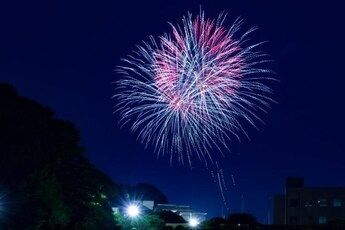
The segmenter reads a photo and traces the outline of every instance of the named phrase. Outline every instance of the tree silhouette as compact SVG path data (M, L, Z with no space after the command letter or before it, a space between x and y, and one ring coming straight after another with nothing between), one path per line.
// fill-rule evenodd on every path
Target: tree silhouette
M3 228L10 227L17 229L25 229L31 227L46 226L51 229L65 227L73 227L83 229L113 229L115 224L109 200L115 198L117 190L115 184L105 175L93 166L84 155L86 149L81 146L79 132L72 123L55 118L52 110L24 97L19 96L16 90L8 84L0 83L0 184L8 190L12 200L16 200L11 207L13 214L9 223L0 223Z
M207 229L211 230L224 229L224 227L226 224L226 220L223 218L219 217L215 217L203 222L202 225L202 229Z
M235 214L230 214L226 220L227 221L227 225L244 226L254 226L258 225L258 223L256 219L252 214L246 213L233 213Z

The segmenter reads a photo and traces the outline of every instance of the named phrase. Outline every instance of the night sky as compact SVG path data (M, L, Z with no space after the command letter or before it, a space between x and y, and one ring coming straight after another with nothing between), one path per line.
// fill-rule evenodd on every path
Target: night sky
M18 89L19 93L52 108L57 113L57 117L72 121L80 130L83 144L88 150L87 155L91 162L118 183L133 184L141 182L153 184L165 194L171 203L190 205L197 211L207 212L209 217L242 211L253 213L261 223L266 223L272 195L283 193L286 176L303 176L307 186L345 186L344 125L344 86L343 12L342 7L330 1L283 1L175 0L171 1L153 0L136 0L114 1L41 1L12 1L0 6L0 81L9 83ZM224 206L219 189L202 163L194 160L192 169L187 165L170 164L169 157L157 158L151 149L145 150L128 127L119 128L118 115L113 113L116 101L110 98L115 92L113 83L120 77L114 72L115 67L121 64L120 59L128 54L151 35L158 36L171 30L167 22L178 23L187 12L198 13L200 4L208 17L215 18L223 10L229 13L225 24L228 28L239 15L245 19L244 28L260 27L253 37L254 41L269 41L261 48L274 61L269 67L276 73L272 76L279 81L269 83L274 91L273 99L277 101L268 112L261 117L266 124L257 123L259 130L248 126L249 139L241 134L241 142L234 139L229 145L232 152L224 152L225 157L215 154L223 169L228 191L226 195L229 210Z

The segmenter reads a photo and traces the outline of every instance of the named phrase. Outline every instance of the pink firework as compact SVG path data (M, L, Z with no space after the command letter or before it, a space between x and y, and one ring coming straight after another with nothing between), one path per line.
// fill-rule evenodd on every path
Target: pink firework
M182 27L171 25L172 33L159 37L158 42L152 38L152 44L145 43L145 47L139 46L134 55L124 60L128 65L119 67L118 71L124 77L116 83L121 91L117 96L119 102L118 109L121 113L123 123L132 123L132 131L138 131L140 139L147 145L152 144L158 152L163 154L169 152L172 160L174 155L178 156L179 161L183 162L185 158L191 163L192 155L195 154L204 161L212 160L212 155L215 149L221 150L227 147L231 134L237 137L239 132L245 132L240 121L245 120L254 126L254 120L260 120L256 114L258 110L265 111L269 106L270 97L264 96L271 93L271 89L262 82L270 78L262 77L262 75L270 71L259 67L261 63L266 62L265 55L255 50L261 43L246 45L248 35L256 29L252 28L241 36L237 37L242 21L237 19L228 30L223 24L226 15L221 14L217 20L205 19L204 13L200 11L200 15L193 19L190 13L187 18L183 18Z
M163 98L169 103L169 108L178 111L185 116L189 113L196 115L201 115L208 114L208 108L210 103L220 103L227 107L231 106L226 97L233 96L240 86L240 80L243 76L244 70L246 66L246 62L241 56L236 54L240 52L241 48L236 40L232 39L232 35L227 36L227 30L221 26L216 26L216 21L197 17L193 22L190 20L184 22L184 30L179 33L177 28L172 25L173 33L173 40L166 37L161 37L161 48L154 53L154 70L156 74L154 79L158 89L161 93Z

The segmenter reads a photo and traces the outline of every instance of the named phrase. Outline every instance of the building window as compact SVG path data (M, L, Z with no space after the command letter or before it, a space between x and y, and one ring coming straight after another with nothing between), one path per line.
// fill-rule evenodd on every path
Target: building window
M312 207L313 205L312 201L308 200L306 202L305 200L304 206L307 207Z
M326 224L327 222L327 218L324 216L319 216L319 224Z
M319 207L327 207L327 199L319 199L318 201Z
M341 207L342 206L342 202L341 199L334 199L333 202L333 207Z

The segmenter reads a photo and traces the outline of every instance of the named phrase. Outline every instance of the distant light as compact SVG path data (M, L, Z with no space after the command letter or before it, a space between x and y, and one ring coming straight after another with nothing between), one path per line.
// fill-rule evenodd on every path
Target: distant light
M138 206L134 204L131 204L127 207L126 211L127 215L132 218L133 218L137 217L140 213L140 210Z
M193 227L197 227L199 225L199 221L195 218L191 218L189 221L189 226L195 228Z

